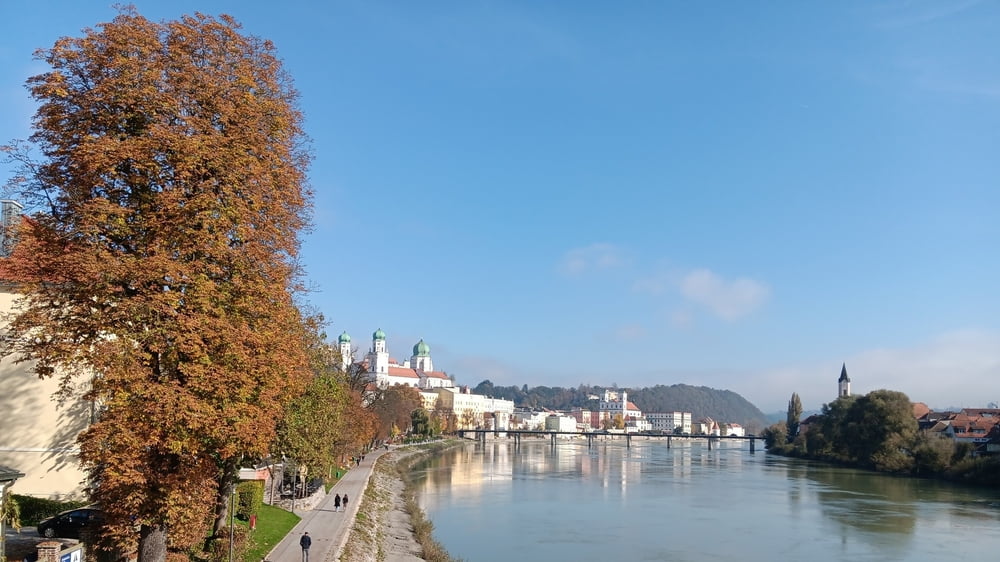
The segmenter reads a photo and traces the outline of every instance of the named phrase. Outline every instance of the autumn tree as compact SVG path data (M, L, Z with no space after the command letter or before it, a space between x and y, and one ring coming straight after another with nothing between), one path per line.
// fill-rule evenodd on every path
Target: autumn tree
M419 392L415 387L397 384L375 391L369 408L376 414L378 421L378 429L374 437L379 440L385 440L393 434L393 428L402 432L408 431L411 427L413 411L422 406L422 400Z
M438 428L437 433L454 433L458 427L458 419L453 409L445 408L436 408L432 413L432 423Z
M322 319L314 319L309 348L310 366L313 376L304 393L289 404L278 428L277 450L313 471L325 470L328 476L342 457L363 448L375 434L377 419L374 413L362 407L362 396L352 388L347 374L340 368L341 360L339 352L325 341L324 336L314 328Z
M471 410L463 410L460 417L460 424L463 429L472 429L476 427L477 423L477 417L475 413Z
M90 397L101 407L100 419L80 436L80 458L91 477L91 495L107 512L109 545L137 549L139 561L160 561L201 541L210 522L215 498L226 494L242 459L265 457L287 402L301 392L310 372L301 342L302 322L292 298L297 286L298 233L306 226L310 195L304 181L308 159L295 92L269 42L242 34L234 19L197 14L166 22L153 22L125 7L113 21L62 39L37 55L51 70L27 80L38 106L31 139L41 156L15 178L16 192L26 203L45 204L20 230L20 242L5 267L6 277L20 283L21 295L2 352L33 363L39 376L90 377Z

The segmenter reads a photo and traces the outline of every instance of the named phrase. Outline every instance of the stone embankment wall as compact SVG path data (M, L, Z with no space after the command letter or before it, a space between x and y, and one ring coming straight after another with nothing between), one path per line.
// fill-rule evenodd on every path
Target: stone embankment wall
M273 505L278 507L287 511L309 511L313 509L325 498L327 494L324 486L319 486L311 495L293 500L289 499L283 499L276 501Z

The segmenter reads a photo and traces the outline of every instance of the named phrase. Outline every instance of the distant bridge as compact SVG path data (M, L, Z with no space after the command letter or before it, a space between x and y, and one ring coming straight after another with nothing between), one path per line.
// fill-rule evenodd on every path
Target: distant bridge
M477 429L473 430L456 430L458 437L484 442L490 433L494 439L508 438L514 440L515 446L519 446L523 436L543 438L547 437L551 440L551 444L555 446L557 437L565 435L588 438L588 448L592 447L596 438L625 438L626 446L630 448L633 438L658 439L665 439L668 449L672 446L672 439L695 440L707 440L709 450L713 449L713 443L717 443L722 440L736 440L749 441L751 454L756 452L756 440L764 439L758 435L732 436L637 433L616 433L601 431L586 432L581 431L525 430L491 430Z

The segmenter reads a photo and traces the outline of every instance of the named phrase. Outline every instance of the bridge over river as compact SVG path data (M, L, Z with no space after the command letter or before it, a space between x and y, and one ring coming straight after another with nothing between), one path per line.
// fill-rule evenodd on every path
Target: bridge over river
M633 439L660 440L665 440L669 450L674 439L689 440L707 440L709 450L713 449L713 444L725 440L740 440L749 442L749 449L752 454L756 451L756 440L762 440L761 436L754 435L738 436L690 435L642 433L622 433L599 431L590 432L578 431L532 430L489 430L478 429L474 430L457 430L457 435L462 438L485 442L488 437L495 439L514 439L515 446L519 446L523 437L536 438L549 438L554 447L558 436L566 436L588 438L588 447L592 447L596 439L606 440L625 439L626 447L630 447Z

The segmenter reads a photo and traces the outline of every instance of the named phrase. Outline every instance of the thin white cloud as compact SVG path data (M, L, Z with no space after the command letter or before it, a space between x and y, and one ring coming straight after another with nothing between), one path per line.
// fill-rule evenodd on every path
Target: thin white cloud
M612 269L627 265L629 259L623 249L608 243L596 243L588 246L574 249L567 252L560 261L558 270L568 275L579 275L587 272Z
M739 278L728 282L708 269L697 269L684 276L680 283L681 294L688 300L706 307L720 318L730 321L746 316L764 304L769 297L770 291L766 285L749 278Z
M930 23L962 13L982 3L982 0L954 0L947 2L942 2L938 0L913 0L915 1L885 5L877 8L881 13L876 25L883 28L902 28Z
M633 284L632 289L638 292L647 293L656 296L661 295L676 288L678 284L678 275L667 272L663 272L638 279Z

